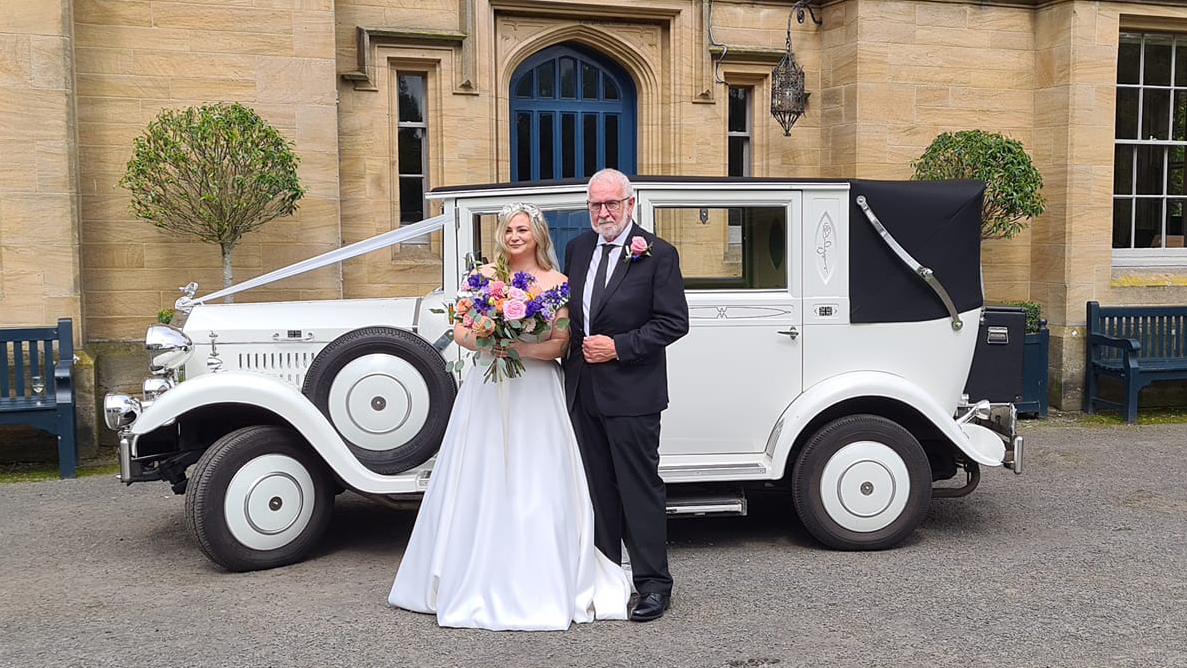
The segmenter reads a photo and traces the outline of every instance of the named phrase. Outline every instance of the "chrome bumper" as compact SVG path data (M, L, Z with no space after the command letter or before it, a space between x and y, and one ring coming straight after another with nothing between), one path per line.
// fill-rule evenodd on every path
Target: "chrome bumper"
M119 462L119 480L127 485L133 483L132 468L132 441L134 437L127 430L120 433L118 458Z
M143 482L161 480L160 472L151 468L146 470L137 455L136 450L138 436L127 430L121 430L118 449L119 475L118 480L127 485L138 482Z
M1012 439L1012 443L1008 444L1008 448L1005 460L1003 461L1003 465L1008 468L1013 470L1015 474L1020 474L1024 471L1022 467L1023 461L1023 437L1020 435L1015 435Z
M988 416L983 412L974 415L975 406L962 399L957 411L958 415L963 413L963 419L985 427L995 432L1002 440L1005 446L1005 453L1002 463L1003 467L1012 470L1017 474L1021 474L1023 470L1024 439L1017 431L1018 421L1016 407L1011 403L988 404Z

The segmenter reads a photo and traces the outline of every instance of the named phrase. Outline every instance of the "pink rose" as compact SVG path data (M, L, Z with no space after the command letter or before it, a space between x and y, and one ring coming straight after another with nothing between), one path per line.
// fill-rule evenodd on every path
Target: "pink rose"
M495 281L491 283L490 290L490 295L497 297L503 297L505 294L506 284L502 281Z
M471 314L468 313L463 316L462 320L462 324L464 328L472 329L474 324L474 320Z
M527 293L522 290L518 288L513 287L508 290L507 294L507 298L512 300L523 301L527 301L528 297Z
M648 242L642 237L636 236L631 239L630 248L631 253L635 255L639 255L648 251Z
M526 314L526 304L520 300L512 299L505 302L503 310L505 318L512 321L522 319Z

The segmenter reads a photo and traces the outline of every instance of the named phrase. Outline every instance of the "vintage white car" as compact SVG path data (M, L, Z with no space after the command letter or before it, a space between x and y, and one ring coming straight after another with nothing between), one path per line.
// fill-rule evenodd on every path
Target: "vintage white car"
M881 549L899 544L917 528L932 497L965 495L978 484L981 466L1021 470L1022 447L1013 406L964 395L983 310L979 241L982 183L954 182L637 177L636 221L674 244L680 252L690 312L690 333L669 349L670 406L663 416L660 473L669 486L669 514L745 514L748 488L785 488L803 525L820 541L837 549ZM107 395L104 417L120 439L120 479L126 483L164 479L185 496L186 523L207 557L233 571L290 564L306 555L327 529L336 492L347 489L369 496L412 496L425 491L460 379L445 366L461 356L440 308L455 295L467 259L491 255L495 214L507 201L531 201L545 210L559 245L589 226L584 182L554 182L438 188L428 196L442 202L444 214L196 299L192 283L177 305L185 327L151 325L146 337L151 373L140 397ZM214 303L225 295L438 231L443 245L442 287L422 297L273 303ZM964 486L932 487L963 472Z

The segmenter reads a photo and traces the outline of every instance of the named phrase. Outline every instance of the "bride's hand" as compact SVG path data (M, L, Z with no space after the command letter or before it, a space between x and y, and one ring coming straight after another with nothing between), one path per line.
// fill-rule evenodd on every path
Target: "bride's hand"
M506 346L494 345L491 349L491 354L498 358L505 358L509 356L509 351L517 346L517 344L513 343Z

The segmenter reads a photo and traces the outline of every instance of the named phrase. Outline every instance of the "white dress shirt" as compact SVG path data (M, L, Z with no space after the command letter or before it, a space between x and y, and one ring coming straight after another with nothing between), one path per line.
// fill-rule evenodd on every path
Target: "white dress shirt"
M608 259L610 263L606 271L606 285L610 281L616 267L622 256L622 252L633 223L631 220L613 241L607 242L600 235L587 271L582 298L583 302L584 326L584 332L586 336L590 336L590 330L592 290L598 268L600 264L603 251L602 246L607 243L611 243L614 247L610 252Z

